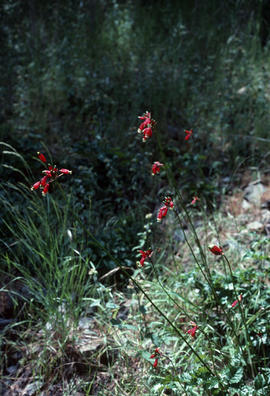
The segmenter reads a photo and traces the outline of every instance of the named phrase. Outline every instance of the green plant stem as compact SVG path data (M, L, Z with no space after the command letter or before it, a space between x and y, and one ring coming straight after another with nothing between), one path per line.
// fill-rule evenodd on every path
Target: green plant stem
M173 173L168 165L166 167L167 171L166 173L169 185L173 187L179 200L180 206L183 211L187 217L188 223L190 224L192 232L195 237L195 240L200 252L200 255L205 265L206 272L208 276L207 277L200 264L189 242L184 229L179 213L177 211L177 218L184 235L185 240L191 252L193 257L201 272L210 287L211 290L215 299L217 310L219 305L222 311L225 315L236 338L238 347L239 347L244 357L242 348L239 341L238 336L235 330L234 325L230 318L228 314L219 303L219 300L215 290L212 284L211 274L207 262L206 257L204 253L199 239L196 230L188 212L184 204L183 203L183 199L177 187L175 179ZM158 144L162 159L163 162L166 163L166 159L160 140L159 133L157 133Z
M180 306L176 300L172 297L166 289L166 288L161 282L159 278L154 264L152 260L150 260L154 271L158 282L160 285L162 289L173 303L183 312L186 317L192 321L194 321L194 318L191 317L184 308ZM208 341L208 342L212 342L211 341L208 336L201 327L200 330L200 331L205 337ZM220 346L214 342L213 343L219 350ZM188 302L190 304L194 306L194 304L190 301L186 299ZM214 362L212 359L213 366L214 368ZM220 350L220 354L222 354L223 356L223 354Z
M216 375L211 369L208 364L204 362L202 358L200 356L192 346L185 338L181 333L180 331L168 317L160 309L153 301L150 296L146 293L136 280L125 270L120 262L113 256L111 254L104 246L103 247L88 229L87 231L93 240L97 245L100 248L107 253L110 258L116 263L123 272L134 284L143 294L146 298L156 310L170 325L178 335L186 344L195 355L204 367L208 370L211 375L216 376ZM223 387L221 383L219 384Z
M238 298L238 297L235 286L234 281L232 270L230 263L228 259L224 253L222 256L227 264L229 269L232 281L235 297L237 301L239 301L239 302L238 306L242 320L244 325L245 331L245 339L248 346L247 350L248 354L249 364L250 364L253 377L254 378L255 376L253 364L251 356L250 349L251 341L246 322L244 313L242 307L241 300L240 302Z

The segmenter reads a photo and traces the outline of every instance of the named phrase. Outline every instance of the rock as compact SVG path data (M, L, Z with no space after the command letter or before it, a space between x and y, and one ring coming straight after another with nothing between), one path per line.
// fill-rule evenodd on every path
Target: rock
M244 198L250 203L258 207L262 206L261 205L261 199L266 189L266 187L259 181L251 183L244 189Z
M31 396L35 394L36 394L37 391L43 386L43 382L41 381L36 381L32 383L31 383L26 386L24 390L23 395Z
M78 327L80 329L88 329L92 327L94 319L92 318L87 317L83 317L79 320Z
M245 211L247 211L251 209L252 207L252 205L245 199L243 199L242 204L242 209Z
M264 230L264 226L261 222L257 221L256 221L249 223L247 226L248 230L250 231L263 232Z

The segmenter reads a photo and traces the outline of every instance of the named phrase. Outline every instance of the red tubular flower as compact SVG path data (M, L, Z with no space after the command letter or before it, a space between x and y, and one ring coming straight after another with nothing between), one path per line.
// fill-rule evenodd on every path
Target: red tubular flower
M150 127L146 128L143 130L143 142L147 142L145 141L152 136L152 128Z
M161 354L159 350L159 348L156 348L154 352L150 357L151 358L155 358L156 356Z
M60 169L59 172L65 174L72 174L72 171L71 171L67 169Z
M239 302L243 301L242 300L242 295L241 293L238 297L238 299L233 302L231 306L233 309L238 303Z
M164 206L161 207L158 212L157 219L158 222L161 222L162 218L166 216L168 211L168 207L164 205Z
M147 119L151 119L151 113L148 111L146 111L143 115L138 117L139 119L143 120Z
M51 170L45 170L41 172L44 173L46 175L48 176L46 177L52 177L52 175Z
M139 253L141 254L141 258L140 262L139 262L142 267L144 266L144 263L146 259L151 257L153 253L154 252L150 249L146 251L140 250Z
M196 334L196 332L198 328L198 327L196 324L195 326L188 330L187 333L189 334L194 338Z
M154 352L150 357L150 359L156 358L155 359L155 360L153 364L153 367L156 368L158 364L158 361L159 357L161 354L159 350L159 348L156 348Z
M31 188L31 190L35 190L39 188L39 187L43 190L42 193L44 195L48 194L50 183L54 182L57 179L64 174L72 174L72 171L71 171L67 169L63 168L59 170L56 166L48 165L48 169L42 171L42 172L45 176L42 177L40 181L35 183ZM41 153L39 152L37 153L39 158L42 162L47 163L45 156Z
M215 255L222 255L224 254L222 248L215 245L213 246L208 246L208 249Z
M48 193L50 184L48 182L44 187L42 193L43 197L44 196Z
M45 157L42 153L38 152L37 153L38 157L43 163L47 163L47 161Z
M150 118L146 118L140 125L138 129L138 133L140 133L146 128L151 127L151 120Z
M40 187L41 183L41 181L39 181L35 183L31 188L31 190L36 190Z
M171 197L169 196L167 197L165 197L164 201L164 205L172 209L174 206L174 204Z
M47 175L43 177L40 182L41 186L44 187L45 186L47 182L48 176Z
M186 134L185 139L186 141L189 140L189 139L191 136L193 132L192 129L190 130L185 130L185 132L187 135Z
M138 133L143 133L143 142L144 142L149 138L152 136L152 128L155 124L155 122L152 118L151 120L151 113L147 111L141 116L139 116L139 120L140 118L143 122L140 125L138 129Z
M161 163L158 161L157 161L153 163L152 168L152 174L153 176L160 173L160 168L165 165Z
M196 201L201 200L196 196L194 196L192 202L191 200L191 205L195 205Z

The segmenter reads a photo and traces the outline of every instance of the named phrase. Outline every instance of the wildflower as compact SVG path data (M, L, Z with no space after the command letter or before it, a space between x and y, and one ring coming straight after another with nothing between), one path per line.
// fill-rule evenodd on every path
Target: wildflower
M35 183L31 188L31 190L35 190L39 188L41 183L41 181L39 181Z
M189 140L189 139L191 136L193 132L192 129L190 130L185 130L186 135L185 138L186 141Z
M149 138L152 136L152 128L155 124L155 122L151 117L151 113L147 111L141 116L139 116L139 119L143 120L138 129L138 133L143 133L143 142L144 142Z
M151 120L150 118L146 118L140 125L138 129L138 133L140 133L146 128L151 127Z
M195 326L188 330L187 333L189 334L194 338L196 334L196 332L198 328L198 327L196 324Z
M159 348L156 348L154 352L150 357L150 359L156 358L155 359L155 360L153 364L153 367L156 368L158 364L158 360L161 354L159 350Z
M31 190L36 190L41 187L42 193L43 197L44 196L48 193L50 185L50 183L54 182L56 179L65 174L70 174L73 172L69 170L64 168L63 168L59 170L56 166L48 165L48 169L43 170L42 172L44 175L42 178L31 187ZM38 157L42 162L47 163L45 156L42 153L38 152Z
M238 297L238 299L233 302L231 306L233 309L238 303L239 302L243 301L242 300L242 295L241 293Z
M140 124L140 125L138 129L138 133L141 133L144 128L150 127L155 124L155 122L152 118L151 120L151 113L148 111L146 111L143 115L138 117L140 119L144 121Z
M146 251L140 250L139 251L140 255L141 253L141 258L139 262L139 263L143 268L144 264L144 263L146 259L151 257L153 253L154 252L150 249Z
M200 200L199 197L195 196L194 195L192 202L191 200L191 205L195 205L196 201Z
M157 161L153 163L152 168L152 174L153 176L160 173L160 168L165 165L161 163L158 161Z
M52 170L43 170L42 173L44 173L44 174L48 176L46 177L52 177Z
M37 153L38 157L43 163L47 163L47 161L45 157L42 153L38 152Z
M49 176L44 176L40 181L40 185L44 187L46 184L48 177Z
M222 255L224 254L222 248L215 245L213 246L208 246L208 249L215 255Z
M157 219L158 222L161 222L162 218L166 216L168 211L168 207L164 205L164 206L161 207L158 212Z
M43 189L42 194L44 196L48 193L50 184L48 183L46 184L45 185Z
M145 141L152 136L152 128L150 127L146 128L143 130L143 142L147 142Z
M60 169L59 172L65 174L72 174L72 171L71 171L67 169Z
M168 197L165 197L164 201L164 205L172 209L174 206L174 204L171 197L170 196L166 196Z

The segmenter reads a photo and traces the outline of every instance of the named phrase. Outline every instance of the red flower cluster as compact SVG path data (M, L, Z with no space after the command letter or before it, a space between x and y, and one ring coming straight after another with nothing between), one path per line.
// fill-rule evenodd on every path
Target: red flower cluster
M187 333L189 334L194 338L196 334L196 332L198 328L198 327L196 324L195 326L188 330Z
M159 357L161 354L159 350L159 348L156 348L154 352L150 357L150 359L156 358L155 359L155 360L153 364L153 367L156 368L158 364L158 361Z
M208 246L208 249L215 255L222 255L224 254L222 248L215 245L213 246Z
M167 207L171 208L171 210L174 206L174 204L171 197L169 196L167 197L165 197L164 201L164 205Z
M169 208L171 208L171 210L174 206L174 204L171 197L169 196L164 198L164 205L159 209L157 217L157 221L160 222L161 222L162 218L163 218L167 215L168 209Z
M233 308L239 303L237 302L241 302L243 297L242 298L242 294L241 293L238 297L238 299L233 302L231 306Z
M185 138L186 141L189 140L189 139L191 136L193 132L192 129L190 130L185 130L186 135Z
M162 206L159 210L158 212L157 219L158 222L161 222L162 218L166 216L168 211L168 210L167 206Z
M143 268L144 264L144 263L146 259L151 257L153 253L154 252L150 249L146 251L140 250L139 251L140 255L141 253L141 258L139 262L139 263Z
M143 142L147 142L145 141L152 136L152 128L155 124L155 122L152 118L151 120L151 113L147 111L143 114L144 115L137 117L142 120L143 120L138 129L138 133L142 133L143 135Z
M157 161L153 163L152 168L152 174L153 176L157 174L159 174L160 170L161 167L165 165L161 163L158 161Z
M45 196L48 192L50 187L50 183L51 183L64 174L70 174L73 172L69 170L64 168L60 169L57 169L54 165L54 167L48 164L46 158L42 153L38 152L38 158L49 167L41 173L45 175L31 187L31 190L37 190L38 188L42 189L42 195Z

